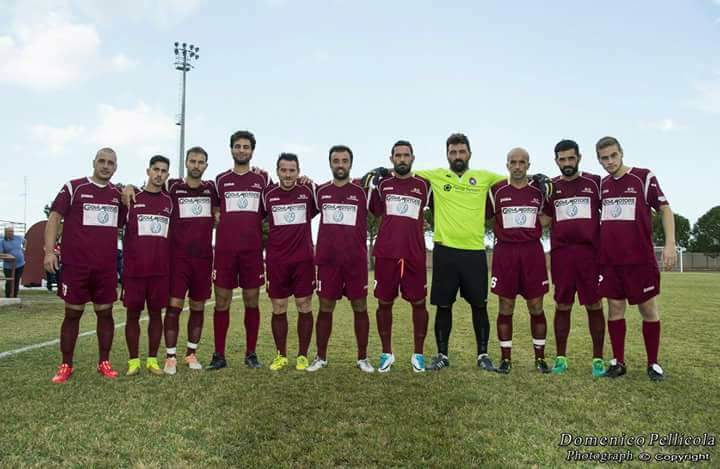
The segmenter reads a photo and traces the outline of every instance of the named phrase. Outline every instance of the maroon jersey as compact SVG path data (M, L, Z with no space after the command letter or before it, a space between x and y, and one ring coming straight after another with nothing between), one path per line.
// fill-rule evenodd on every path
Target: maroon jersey
M424 220L424 210L428 206L431 195L430 184L424 179L416 176L404 179L394 177L384 178L371 194L370 211L377 217L382 217L382 219L373 251L374 256L380 258L409 259L425 259Z
M262 222L263 218L262 197L262 192L271 182L267 174L257 174L250 171L240 175L231 169L218 175L215 180L220 203L220 221L217 227L216 236L216 252L231 253L262 250Z
M86 177L68 181L60 191L53 202L51 210L60 214L64 218L62 237L62 260L63 264L85 266L92 270L96 269L101 270L107 269L116 270L118 228L123 226L126 218L126 209L121 203L121 192L111 182L104 186L98 185Z
M127 219L123 243L123 275L130 277L160 276L169 274L169 228L173 207L173 202L170 196L163 191L155 193L140 190L136 195L136 203L127 211Z
M285 264L311 260L313 256L313 246L311 230L311 219L318 214L314 197L314 187L310 185L297 185L287 192L278 185L273 185L265 189L263 196L263 204L267 214L269 225L268 243L266 253L267 262L271 264Z
M554 190L550 202L545 204L543 212L554 220L551 231L551 249L554 250L563 246L580 245L597 246L599 235L600 203L600 176L588 173L579 172L577 178L568 181L560 177L553 178Z
M655 176L649 169L631 168L618 179L609 175L603 178L600 186L602 207L600 234L600 264L619 265L650 263L655 262L655 258L652 240L651 209L659 210L661 206L669 204Z
M540 240L542 231L539 215L543 209L544 199L542 192L536 187L532 185L528 185L520 189L514 187L507 181L500 181L491 187L486 205L486 218L494 217L494 224L493 229L496 241L509 242L524 242Z
M316 188L316 200L321 217L319 227L315 259L318 265L328 264L339 265L345 264L362 265L367 264L367 219L369 199L367 192L356 181L350 182L340 187L330 181Z
M196 188L192 188L179 178L168 181L168 192L173 201L173 210L170 230L172 255L177 258L212 258L213 254L212 247L212 233L214 222L212 211L219 203L215 186L212 181L204 181Z

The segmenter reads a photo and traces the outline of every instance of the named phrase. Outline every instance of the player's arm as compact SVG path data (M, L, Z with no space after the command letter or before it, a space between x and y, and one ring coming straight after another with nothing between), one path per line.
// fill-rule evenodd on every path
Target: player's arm
M545 228L550 227L552 224L552 217L549 216L543 213L542 212L539 216L540 222L542 227Z
M360 179L362 187L367 188L378 185L381 179L390 175L393 170L383 167L379 167L373 169L367 173Z
M669 205L661 205L659 209L661 216L665 240L665 245L663 249L663 266L666 270L670 270L674 267L677 260L675 233L674 215Z
M54 274L59 268L58 260L54 250L58 235L60 224L62 219L62 215L55 211L51 211L45 228L44 237L44 250L45 254L43 264L46 271Z

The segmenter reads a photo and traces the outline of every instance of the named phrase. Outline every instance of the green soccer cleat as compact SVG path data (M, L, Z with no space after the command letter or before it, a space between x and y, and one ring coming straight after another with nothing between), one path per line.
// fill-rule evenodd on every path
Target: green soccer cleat
M558 356L555 360L554 365L551 371L554 374L559 374L557 375L565 374L568 368L567 358L563 356Z
M300 355L298 355L296 359L296 364L295 366L296 370L302 371L306 370L309 366L309 362L306 356Z
M276 357L273 360L269 368L273 371L278 371L286 367L289 363L287 357L283 356L278 353Z
M163 375L164 373L162 369L161 369L159 365L156 357L148 357L146 361L146 368L149 373L156 375Z
M139 358L135 358L133 359L129 359L128 362L128 370L127 368L126 376L132 376L136 375L140 373L141 363Z
M606 371L605 366L604 360L600 358L594 358L592 361L592 376L595 378L603 377Z

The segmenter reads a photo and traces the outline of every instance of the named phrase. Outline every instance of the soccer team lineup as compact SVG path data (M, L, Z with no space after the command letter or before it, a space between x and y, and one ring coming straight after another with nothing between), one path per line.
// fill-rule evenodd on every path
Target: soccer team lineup
M502 374L532 372L525 368L513 370L513 334L513 314L528 314L534 358L532 373L563 375L568 369L567 345L573 305L577 302L587 313L587 329L573 332L591 336L592 360L572 365L586 370L587 379L616 379L643 369L651 381L662 381L667 376L659 362L661 320L656 299L660 292L660 269L671 270L676 262L674 217L655 173L625 160L620 140L603 136L585 156L574 140L560 140L554 148L557 177L530 173L530 154L519 146L507 152L505 175L475 168L469 137L453 132L445 142L446 160L438 161L437 169L413 170L415 159L412 143L402 139L389 146L389 164L351 177L354 156L350 147L336 144L326 154L332 179L320 184L301 174L301 159L294 153L279 153L275 168L256 168L251 162L257 141L252 131L239 130L228 138L233 167L211 179L205 176L209 153L197 145L185 153L185 178L170 179L170 160L161 154L149 157L146 182L140 187L110 182L121 160L112 148L100 148L93 160L93 175L65 182L52 203L44 237L44 269L62 273L58 293L65 305L60 334L61 362L51 382L66 383L74 373L73 356L84 310L94 310L99 353L96 372L108 379L141 374L174 375L181 369L215 371L234 365L280 373L290 368L306 373L332 373L328 352L337 301L349 300L357 349L356 362L333 366L356 366L359 373L387 373L400 367L417 372L452 372L450 346L454 303L461 300L470 306L478 370ZM627 306L640 312L647 364L628 368L625 358ZM226 352L232 299L243 302L244 364L227 363ZM115 327L112 307L119 298L126 312L127 369L110 363ZM397 358L393 349L393 314L405 314L411 313L413 354ZM268 295L272 310L262 312L270 328L276 354L261 360L256 351L261 322L260 295ZM370 328L367 295L377 298L376 323L381 349L378 359L367 354ZM659 212L666 241L659 266L653 249L651 216ZM201 364L202 334L207 314L212 321L214 349ZM426 359L425 341L429 325L429 307L435 308L434 335L437 350ZM288 350L289 310L297 311L297 350ZM430 282L425 238L427 215L432 219L433 239ZM598 175L582 171L581 158L596 158L606 174ZM147 357L140 357L141 313L147 311ZM553 322L555 356L552 362L546 356L548 320ZM120 296L116 260L119 236L123 249ZM369 216L380 226L373 244L368 243ZM498 296L498 310L488 311L488 293ZM549 231L549 269L541 238ZM181 327L187 327L187 344L177 344ZM312 220L320 218L314 244ZM486 239L493 239L491 251L486 254ZM318 312L313 313L313 295L317 295ZM553 313L548 319L545 310L551 303ZM603 350L607 333L611 350ZM369 280L369 260L375 272Z

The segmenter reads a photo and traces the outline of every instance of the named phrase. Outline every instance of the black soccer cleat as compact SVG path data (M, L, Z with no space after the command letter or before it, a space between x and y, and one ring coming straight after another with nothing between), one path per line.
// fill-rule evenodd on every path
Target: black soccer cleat
M617 378L626 374L627 370L625 364L614 359L611 360L609 368L605 371L604 377L613 378Z
M211 371L213 370L217 370L228 367L226 359L222 356L218 355L218 354L214 352L210 363L206 369Z
M662 381L665 379L665 375L664 371L659 364L655 363L647 368L647 374L651 381Z
M426 368L427 370L432 371L438 371L442 369L450 366L449 358L443 354L439 353L433 357L430 364Z
M246 366L249 368L254 369L258 369L262 367L262 365L257 356L254 352L245 357L244 361Z
M477 362L477 366L482 370L492 372L497 371L493 364L490 358L487 354L483 354L478 356Z
M511 361L510 359L502 359L500 366L496 368L496 372L502 374L509 374L512 368Z
M542 374L550 373L552 371L551 370L546 361L544 358L537 358L535 361L535 366L538 372Z

